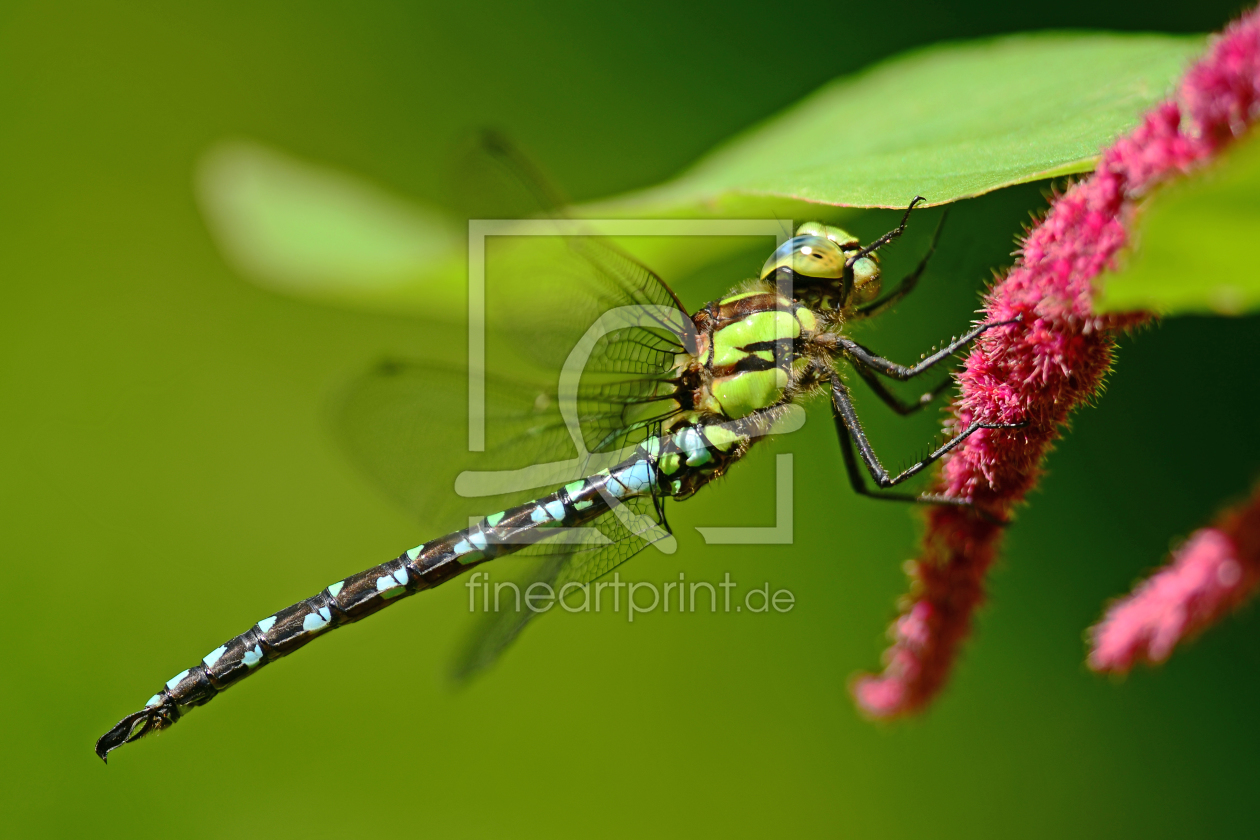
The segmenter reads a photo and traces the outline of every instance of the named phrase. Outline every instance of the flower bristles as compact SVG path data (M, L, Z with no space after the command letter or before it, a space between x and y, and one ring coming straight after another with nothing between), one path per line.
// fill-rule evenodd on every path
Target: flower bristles
M888 718L915 713L928 704L944 685L984 593L984 576L997 555L1003 529L994 522L1006 520L1038 480L1042 461L1071 413L1098 390L1110 366L1115 333L1147 322L1149 313L1094 314L1092 307L1094 277L1116 265L1116 256L1129 242L1129 229L1138 200L1154 186L1200 167L1246 131L1256 118L1260 94L1260 17L1254 9L1227 29L1183 78L1174 95L1148 112L1138 127L1105 150L1094 172L1054 199L1044 218L1029 231L1016 264L986 295L984 323L1022 318L1021 324L989 330L973 347L958 378L961 394L953 405L955 429L972 422L1029 424L1018 430L978 430L944 460L936 491L975 501L976 509L939 507L929 511L922 555L911 563L912 586L899 619L893 625L883 673L856 678L852 689L859 706L871 717ZM1221 614L1216 608L1191 624L1197 628Z

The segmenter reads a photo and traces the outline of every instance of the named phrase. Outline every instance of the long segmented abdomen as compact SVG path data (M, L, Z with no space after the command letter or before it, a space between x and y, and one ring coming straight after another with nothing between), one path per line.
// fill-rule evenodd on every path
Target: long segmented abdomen
M681 428L667 437L651 437L640 444L634 456L607 470L571 483L549 495L485 518L475 525L411 549L395 559L333 583L319 593L274 614L207 654L199 664L174 676L139 711L127 716L97 741L96 752L104 761L115 748L172 725L191 709L207 703L224 690L269 663L296 650L333 629L360 620L416 592L433 588L477 565L563 533L562 529L588 524L622 500L651 494L688 495L724 469L742 452L747 436L723 426Z

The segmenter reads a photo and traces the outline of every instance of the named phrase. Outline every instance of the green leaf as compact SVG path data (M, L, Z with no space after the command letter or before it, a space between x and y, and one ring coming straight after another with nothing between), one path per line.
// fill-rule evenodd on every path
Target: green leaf
M1135 123L1143 111L1167 94L1183 67L1203 47L1203 37L1051 33L938 46L900 56L857 75L836 80L798 104L717 149L676 180L642 192L574 208L572 214L590 219L711 217L841 221L861 207L905 207L916 194L939 204L1016 184L1090 169L1099 150ZM257 144L236 142L215 148L204 159L198 179L199 198L210 228L229 263L263 286L289 294L333 302L423 313L426 317L454 321L465 316L467 248L461 227L436 208L402 200L336 170L305 163ZM667 278L675 278L749 245L743 237L626 237L619 242ZM505 254L500 271L530 265L532 244L523 242L516 257Z
M1260 310L1260 279L1254 244L1260 228L1260 137L1253 136L1243 141L1206 170L1163 187L1150 196L1139 210L1133 235L1134 247L1122 257L1123 269L1102 275L1094 308L1103 312L1147 310L1167 315L1198 313L1233 315Z
M801 102L718 148L672 183L597 206L599 211L721 215L762 212L767 202L797 201L857 207L904 207L917 194L938 205L1006 186L1090 170L1100 150L1136 123L1142 112L1168 94L1188 63L1205 45L1203 36L1044 33L936 46L895 57L859 74L833 81Z
M430 305L456 308L463 307L463 261L457 259L465 245L461 229L440 210L396 197L365 181L329 168L308 164L257 143L233 140L212 148L201 160L197 181L198 200L213 236L228 262L247 277L272 290L305 297L410 308Z

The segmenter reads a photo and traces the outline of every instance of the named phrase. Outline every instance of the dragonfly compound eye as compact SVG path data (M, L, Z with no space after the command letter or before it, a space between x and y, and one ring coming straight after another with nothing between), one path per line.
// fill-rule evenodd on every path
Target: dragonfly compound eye
M840 244L829 238L810 234L794 236L777 248L764 265L761 274L762 280L771 279L779 269L790 269L798 278L809 279L839 280L844 276L846 257Z

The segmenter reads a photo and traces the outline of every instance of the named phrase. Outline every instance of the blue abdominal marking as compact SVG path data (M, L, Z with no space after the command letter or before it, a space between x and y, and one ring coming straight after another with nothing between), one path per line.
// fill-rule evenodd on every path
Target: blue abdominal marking
M627 470L623 471L620 476L622 483L630 493L640 494L649 491L655 482L655 470L647 460L639 460Z
M692 427L684 429L675 436L675 442L678 447L686 456L686 465L695 467L708 463L712 457L705 444L704 440L696 429Z
M311 613L304 617L303 624L303 630L309 633L318 632L327 628L331 618L330 609L327 607L322 607L315 613Z

